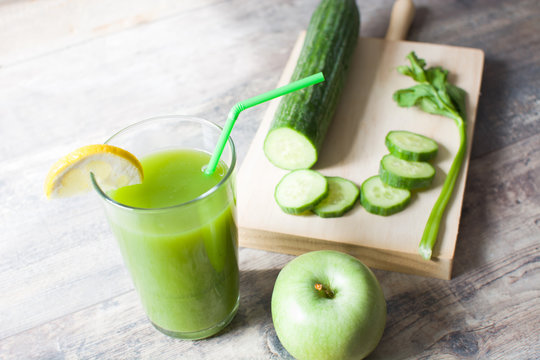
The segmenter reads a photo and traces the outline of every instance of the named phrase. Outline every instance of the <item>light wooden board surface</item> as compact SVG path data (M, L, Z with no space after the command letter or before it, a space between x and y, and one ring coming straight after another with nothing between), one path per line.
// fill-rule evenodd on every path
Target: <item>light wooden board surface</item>
M298 216L284 214L274 200L274 187L288 171L277 168L268 161L263 152L263 142L280 101L274 101L267 111L251 145L238 175L238 199L239 225L241 229L240 243L244 246L298 255L304 252L321 249L333 249L349 252L373 267L449 279L457 237L466 177L485 56L481 50L403 41L389 41L372 38L360 38L351 62L351 67L342 96L315 169L327 176L340 176L351 180L359 185L370 176L377 174L380 160L388 151L384 144L385 135L391 130L408 130L433 138L440 146L439 154L432 162L438 171L431 189L413 192L412 201L406 210L388 217L374 215L357 206L343 217L323 219L314 215ZM391 98L394 91L414 85L414 81L396 72L397 66L406 64L406 54L414 51L431 66L441 66L451 72L450 81L467 91L467 121L468 151L452 198L443 221L432 261L423 261L417 250L428 216L441 190L443 182L459 146L459 138L455 123L450 119L425 113L416 109L399 108ZM305 34L301 33L278 85L288 83L295 67Z

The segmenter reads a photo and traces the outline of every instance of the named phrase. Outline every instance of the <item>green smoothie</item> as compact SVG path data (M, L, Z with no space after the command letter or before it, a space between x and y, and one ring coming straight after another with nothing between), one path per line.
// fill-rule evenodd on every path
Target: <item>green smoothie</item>
M168 334L186 338L202 338L211 335L228 324L234 315L238 306L239 284L237 230L235 220L235 201L231 176L226 178L228 168L222 162L213 175L204 175L203 168L210 160L210 154L195 150L168 150L155 153L141 159L144 172L144 180L142 184L124 187L109 194L113 200L136 209L129 209L110 206L106 208L111 225L146 312L152 323Z

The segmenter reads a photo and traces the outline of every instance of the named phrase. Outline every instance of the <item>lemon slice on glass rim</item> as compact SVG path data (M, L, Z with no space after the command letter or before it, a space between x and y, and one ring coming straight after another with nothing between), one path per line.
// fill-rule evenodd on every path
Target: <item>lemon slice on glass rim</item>
M142 166L137 158L129 152L116 146L100 144L84 146L68 154L57 161L50 169L45 182L45 194L49 199L67 197L77 195L87 192L91 189L90 173L94 174L96 180L102 190L107 191L129 185L141 183L143 178L143 171Z

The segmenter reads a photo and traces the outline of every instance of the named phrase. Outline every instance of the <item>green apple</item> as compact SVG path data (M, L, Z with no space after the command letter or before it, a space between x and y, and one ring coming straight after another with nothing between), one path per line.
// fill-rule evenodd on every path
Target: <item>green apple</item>
M374 350L379 342L384 330L386 319L386 304L382 290L376 278L369 268L352 256L337 251L313 251L295 258L280 271L274 287L271 303L272 317L276 333L284 348L295 358L315 360L320 359L362 359Z

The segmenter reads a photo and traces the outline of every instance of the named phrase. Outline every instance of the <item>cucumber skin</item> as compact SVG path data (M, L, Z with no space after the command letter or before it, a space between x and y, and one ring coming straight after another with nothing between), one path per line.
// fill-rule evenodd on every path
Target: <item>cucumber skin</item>
M432 177L428 178L423 178L411 179L405 178L395 174L387 170L384 166L381 159L379 170L379 174L381 181L388 185L396 188L412 190L417 189L424 189L430 187L432 183L435 176L435 171Z
M328 193L328 191L322 195L316 203L304 207L298 208L292 208L283 206L278 203L278 205L282 211L288 214L293 215L300 215L305 213L311 210L312 208L326 197Z
M307 31L303 47L293 74L291 78L291 82L322 71L326 80L322 83L285 95L282 99L270 127L269 132L282 127L288 127L304 135L313 145L316 151L316 161L305 168L310 168L317 161L324 139L333 116L343 89L350 59L357 44L360 25L360 16L355 0L322 0L312 16ZM273 160L269 159L275 166L282 167Z
M366 198L364 194L365 193L364 188L364 184L372 178L378 175L371 177L364 181L361 187L361 191L360 200L361 204L367 212L377 215L386 216L392 215L399 212L403 210L407 207L410 202L411 198L410 194L404 203L396 204L395 206L387 208L383 208L376 205L371 204Z
M387 134L385 140L385 144L391 154L401 159L411 161L424 161L426 162L436 157L438 152L438 148L431 152L420 153L408 151L395 146L389 138L392 132L392 131ZM419 134L413 133L416 135L433 141L433 140L425 136Z
M402 205L397 205L394 207L389 208L385 209L372 204L365 200L361 196L361 202L364 209L370 213L377 215L384 216L389 216L399 212L405 209L409 202L407 202L404 206Z

